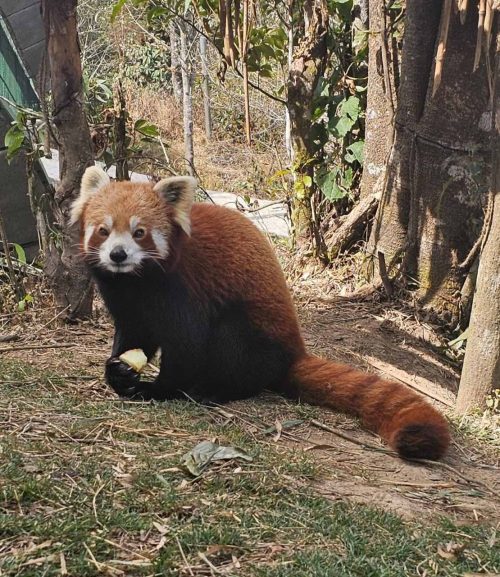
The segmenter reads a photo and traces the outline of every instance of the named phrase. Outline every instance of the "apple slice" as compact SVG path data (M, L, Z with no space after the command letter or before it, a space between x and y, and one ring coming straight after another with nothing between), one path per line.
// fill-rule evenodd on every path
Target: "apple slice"
M119 358L120 360L128 365L137 372L141 372L143 368L147 365L148 360L142 349L131 349L120 355Z

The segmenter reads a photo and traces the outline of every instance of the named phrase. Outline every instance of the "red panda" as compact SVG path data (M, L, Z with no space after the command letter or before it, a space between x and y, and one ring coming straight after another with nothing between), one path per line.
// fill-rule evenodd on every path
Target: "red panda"
M255 395L264 389L270 389L292 398L357 415L367 427L380 435L404 458L441 458L446 451L451 439L445 418L418 395L404 386L307 353L294 306L278 261L267 239L246 217L233 210L208 204L194 203L196 181L188 176L163 179L155 185L112 181L99 167L89 167L83 176L80 195L71 208L71 222L80 224L83 257L88 264L115 325L114 345L105 369L106 381L119 396L144 400L182 398L184 393L201 400L222 403ZM140 347L149 359L161 348L160 373L153 382L143 382L139 374L118 359L123 352Z

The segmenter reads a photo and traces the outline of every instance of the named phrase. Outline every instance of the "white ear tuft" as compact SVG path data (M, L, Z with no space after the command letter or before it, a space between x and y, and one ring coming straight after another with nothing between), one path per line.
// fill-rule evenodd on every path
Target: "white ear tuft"
M70 224L74 224L81 218L85 205L98 191L106 186L110 183L110 178L102 168L98 166L90 166L85 171L83 175L80 187L80 196L73 202L70 213Z
M163 179L154 186L154 190L165 199L168 203L173 205L174 209L174 219L187 235L190 235L191 229L190 212L193 204L197 186L197 182L195 178L187 176L177 176Z

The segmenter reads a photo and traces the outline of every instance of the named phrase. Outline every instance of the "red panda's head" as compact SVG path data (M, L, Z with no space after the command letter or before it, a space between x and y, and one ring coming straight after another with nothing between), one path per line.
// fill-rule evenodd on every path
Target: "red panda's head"
M137 271L149 260L166 260L170 253L170 243L176 227L180 227L186 234L190 235L190 214L196 188L196 180L190 177L174 177L163 179L155 185L151 183L111 182L107 174L100 167L92 166L87 169L83 175L79 197L72 205L70 218L72 223L80 222L82 237L82 247L85 259L92 265L114 273L132 273Z

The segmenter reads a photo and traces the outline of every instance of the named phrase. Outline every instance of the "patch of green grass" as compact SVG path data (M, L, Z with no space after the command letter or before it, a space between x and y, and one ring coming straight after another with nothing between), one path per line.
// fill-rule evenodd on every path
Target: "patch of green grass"
M484 525L456 526L447 519L429 523L407 522L392 514L364 506L333 502L317 496L308 485L323 474L313 455L267 442L270 438L194 404L144 405L82 398L57 375L42 374L25 364L0 362L3 380L31 381L32 385L2 385L0 403L0 574L7 576L58 576L65 564L69 575L210 575L214 567L225 574L261 577L397 577L421 574L455 577L468 572L500 571L500 549L493 544L491 527ZM202 440L216 438L222 444L239 446L254 457L252 462L230 461L211 465L201 477L193 480L180 466L181 456ZM448 542L460 546L448 558L440 551Z

